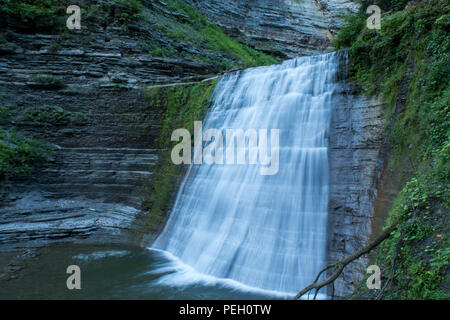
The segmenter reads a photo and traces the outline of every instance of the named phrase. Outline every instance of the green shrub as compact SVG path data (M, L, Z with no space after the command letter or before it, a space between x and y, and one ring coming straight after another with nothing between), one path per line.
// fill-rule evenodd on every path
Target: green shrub
M19 133L15 129L7 130L0 128L0 183L3 183L8 180L28 175L33 168L39 163L46 161L51 153L51 149L49 145L42 141L32 138L28 138Z
M142 11L145 7L144 6L140 1L136 0L114 0L115 4L119 8L118 19L121 23L128 23L133 20L137 20L142 18L142 14L141 13Z
M28 108L23 111L23 116L26 121L30 121L36 124L47 125L49 124L54 125L68 124L69 123L80 124L84 122L84 118L82 114L77 112L73 113L66 111L62 107L48 105L39 106L33 107Z
M28 19L34 20L35 19L53 19L56 13L62 10L64 7L59 0L0 0L0 14L3 16L13 16L19 18L23 20Z
M149 51L149 55L150 55L154 57L172 57L176 55L176 50L171 47L154 47L153 49Z
M32 76L32 80L38 85L47 88L55 88L57 89L65 87L65 85L62 79L58 77L50 75L44 74L38 74Z
M55 41L52 41L49 47L49 51L53 53L59 51L61 49L61 45L58 41L54 40Z
M30 121L37 123L59 124L68 122L69 115L61 107L45 105L44 106L32 107L24 110L23 115L25 120Z
M12 115L13 114L11 108L9 107L4 106L0 106L0 122L3 122L9 119Z
M349 14L346 14L341 17L344 22L344 24L334 40L334 46L338 49L350 47L354 43L355 43L359 35L366 25L366 16L362 13L353 13Z

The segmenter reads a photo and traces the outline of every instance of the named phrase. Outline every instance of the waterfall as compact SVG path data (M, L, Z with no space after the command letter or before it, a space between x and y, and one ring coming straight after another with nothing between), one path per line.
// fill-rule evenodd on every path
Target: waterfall
M340 52L316 56L298 58L286 61L279 65L253 68L223 76L214 92L214 103L204 122L204 128L231 129L279 129L279 171L273 175L261 175L259 171L260 165L203 164L190 166L181 185L168 221L163 231L154 243L153 247L167 251L198 272L220 278L228 278L256 288L291 293L295 293L313 281L318 272L326 263L327 215L329 186L328 179L327 137L333 103L339 85L337 80Z

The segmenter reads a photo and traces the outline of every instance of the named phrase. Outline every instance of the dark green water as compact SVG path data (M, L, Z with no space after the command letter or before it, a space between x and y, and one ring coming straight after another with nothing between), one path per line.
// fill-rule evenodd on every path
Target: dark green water
M200 275L169 256L163 252L144 249L90 246L55 246L41 249L39 256L28 261L24 269L16 274L19 278L0 282L0 299L267 299L282 298L282 296L246 288L229 280L221 280L206 276ZM70 275L65 272L69 265L78 265L81 270L81 290L68 290L66 283L67 279Z

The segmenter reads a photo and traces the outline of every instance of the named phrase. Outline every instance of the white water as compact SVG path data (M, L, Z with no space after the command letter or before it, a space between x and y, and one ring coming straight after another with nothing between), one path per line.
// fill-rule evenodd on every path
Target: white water
M205 119L204 128L231 129L280 129L279 171L275 176L260 175L259 165L191 165L182 183L169 219L163 231L154 244L155 248L166 250L199 273L233 280L249 286L271 291L295 293L313 281L318 272L325 264L327 232L328 180L327 135L335 92L338 87L336 80L339 64L339 53L293 59L278 65L250 69L224 76L216 87L213 106Z

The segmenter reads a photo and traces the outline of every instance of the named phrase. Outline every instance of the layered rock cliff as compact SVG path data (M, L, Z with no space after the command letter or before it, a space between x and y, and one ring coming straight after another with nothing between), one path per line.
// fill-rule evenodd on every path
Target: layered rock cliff
M156 14L150 24L141 25L135 21L120 22L120 11L92 21L80 31L56 33L47 29L31 29L15 20L8 25L9 31L3 30L3 40L0 46L0 102L16 111L5 123L6 128L17 127L28 135L40 137L55 145L53 160L45 169L35 173L30 180L16 182L9 187L20 195L7 196L4 203L9 206L0 242L26 239L35 235L37 239L59 239L73 236L69 229L79 223L87 227L79 229L81 237L89 237L93 229L127 228L136 212L128 208L112 207L104 208L104 203L114 202L139 208L142 196L142 185L152 174L159 157L158 142L161 125L161 110L150 108L142 89L154 85L170 85L201 80L232 68L247 66L234 52L217 51L194 45L189 36L181 34L178 28L162 31L161 24L189 23L189 18L183 13L178 13L162 1L143 1L144 5ZM356 96L349 87L341 92L343 102L334 108L330 133L329 161L331 174L329 252L328 261L333 262L355 251L366 242L370 234L380 158L383 122L380 102ZM331 40L340 23L338 15L348 10L355 10L356 6L353 2L344 0L217 1L213 0L197 1L187 1L224 29L227 34L255 49L284 58L324 53L331 48ZM28 119L23 115L27 110L43 106L57 106L72 117L61 123L45 123ZM366 266L366 260L361 260L347 268L335 288L335 295L342 297L350 293ZM41 215L33 217L20 233L10 231L18 226L13 213L28 217L23 204L23 193L35 189L41 194L30 199L39 209ZM48 199L77 199L72 206L52 202L43 209L41 199L43 195ZM58 215L66 222L48 227L47 216L41 212ZM99 209L111 213L106 222L96 221L92 213ZM49 230L54 227L58 232L36 232L36 226ZM111 5L109 1L97 1L97 5ZM201 59L197 58L203 50L207 53Z
M379 183L379 175L384 167L384 155L382 151L384 140L384 126L385 122L381 97L368 98L356 95L347 84L344 85L346 92L342 92L342 103L336 105L333 111L330 130L329 148L330 186L328 240L328 263L332 264L356 252L366 245L371 236L372 232L374 213L374 204L377 197L377 190ZM345 297L352 293L354 288L361 280L368 265L368 257L362 257L346 267L341 276L334 282L334 290L328 289L328 293L341 298Z
M221 26L230 34L237 37L242 36L248 44L259 50L276 54L284 58L289 58L319 54L331 49L331 42L333 35L341 24L340 16L345 13L355 11L359 6L353 2L348 0L263 0L253 1L243 0L231 1L209 0L204 1L190 0L188 1Z
M158 140L165 110L155 109L142 89L154 86L173 86L203 80L231 68L276 62L276 59L261 54L235 42L196 12L186 9L190 16L174 3L170 6L166 3L157 1L125 2L110 0L80 1L82 11L82 29L69 31L65 27L65 6L50 7L47 19L33 15L34 6L30 18L12 4L5 8L5 17L0 23L0 103L3 111L0 123L5 130L17 129L26 136L44 140L54 146L50 162L32 172L31 176L19 177L2 186L2 210L28 217L34 209L25 209L24 203L28 201L31 208L75 221L70 225L84 224L78 215L62 214L74 210L60 210L59 203L53 204L54 199L81 199L89 216L103 203L116 203L140 209L144 193L143 185L150 180L160 154ZM49 226L36 235L35 224L26 224L24 220L20 236L0 237L0 243L27 239L27 234L34 239L59 239L72 236L66 227ZM118 228L130 228L129 214L115 214L119 207L109 211ZM4 220L2 231L10 235L11 226L18 227L16 219L11 219L11 215L1 215ZM89 237L96 228L93 218L91 228L80 230L81 237ZM203 27L214 34L203 33ZM132 212L127 206L123 212ZM62 235L53 237L52 232ZM205 37L201 41L195 37ZM184 34L185 29L191 33Z

